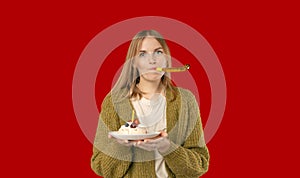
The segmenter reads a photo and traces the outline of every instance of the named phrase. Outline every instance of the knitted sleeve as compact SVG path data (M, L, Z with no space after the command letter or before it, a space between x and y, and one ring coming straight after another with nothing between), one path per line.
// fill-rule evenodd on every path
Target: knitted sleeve
M171 171L176 177L188 177L190 178L195 177L199 177L208 171L209 159L210 158L208 150L205 143L200 115L199 108L196 99L192 93L188 92L185 98L189 101L185 103L187 103L188 118L188 126L187 130L192 129L192 130L182 145L177 145L171 141L171 148L168 150L173 150L170 152L164 153L164 158L168 167Z
M131 163L132 155L132 151L130 147L124 146L119 144L114 140L108 138L108 131L117 131L120 127L120 122L111 100L111 96L108 95L103 101L101 109L100 117L94 142L93 150L93 154L91 160L91 167L94 172L98 175L105 177L123 177L126 173Z

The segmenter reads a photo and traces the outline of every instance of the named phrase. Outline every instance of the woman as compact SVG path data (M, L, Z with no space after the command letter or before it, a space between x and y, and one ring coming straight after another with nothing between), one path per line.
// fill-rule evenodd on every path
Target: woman
M170 73L154 70L158 67L171 67L170 51L163 37L157 32L153 30L144 30L135 35L130 44L125 63L121 74L116 84L112 90L105 98L102 104L99 122L95 139L93 153L91 160L91 166L94 172L101 176L110 178L119 177L131 177L135 178L148 177L157 177L161 178L172 177L198 177L207 172L209 163L209 153L204 140L202 125L198 105L194 95L188 90L173 86L170 79ZM109 135L109 131L116 131L131 118L132 110L134 110L140 123L147 126L149 132L161 132L158 137L136 141L120 140Z

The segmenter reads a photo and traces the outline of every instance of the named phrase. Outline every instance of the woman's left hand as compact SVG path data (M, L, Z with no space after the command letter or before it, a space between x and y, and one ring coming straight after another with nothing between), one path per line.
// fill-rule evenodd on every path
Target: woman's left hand
M165 152L169 149L170 145L170 140L168 139L168 135L165 131L161 131L160 135L157 137L146 139L142 141L139 141L134 144L134 146L148 151L153 151L157 149L160 153L164 153Z

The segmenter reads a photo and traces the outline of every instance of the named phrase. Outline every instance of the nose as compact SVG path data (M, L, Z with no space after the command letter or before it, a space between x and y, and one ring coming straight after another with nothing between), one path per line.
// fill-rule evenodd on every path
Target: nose
M156 64L156 60L153 54L150 54L148 58L149 64Z

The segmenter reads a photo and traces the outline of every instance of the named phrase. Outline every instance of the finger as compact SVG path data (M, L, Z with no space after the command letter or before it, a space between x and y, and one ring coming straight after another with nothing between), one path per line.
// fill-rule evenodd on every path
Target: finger
M164 131L163 132L162 130L160 135L163 137L168 137L168 133Z
M166 138L164 137L158 137L160 138L150 139L145 139L144 142L147 143L151 144L155 144L163 140L164 139Z
M116 139L117 142L122 145L127 146L132 146L133 144L134 143L127 140L124 140Z
M135 143L140 144L144 142L144 140L140 140Z
M144 142L148 142L154 140L161 138L162 138L159 134L158 136L150 138L144 139Z
M127 140L116 139L117 142L121 144L128 143L130 142Z

